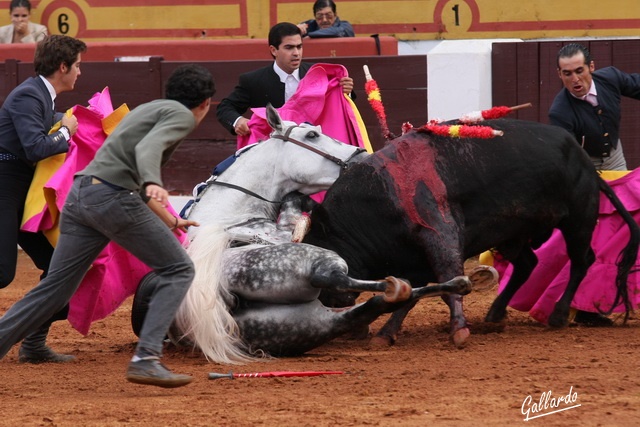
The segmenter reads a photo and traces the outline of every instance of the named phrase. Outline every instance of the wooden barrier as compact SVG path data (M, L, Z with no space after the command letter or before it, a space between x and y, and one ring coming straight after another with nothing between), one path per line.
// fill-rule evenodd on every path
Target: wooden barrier
M372 144L378 148L385 143L374 113L368 104L364 88L365 78L361 67L367 64L379 84L387 113L390 130L400 134L402 122L409 121L417 126L427 122L427 61L424 55L411 56L370 56L335 58L319 58L308 62L338 63L345 66L353 78L357 94L356 104L367 127ZM167 189L173 194L189 194L194 185L208 177L213 166L233 153L236 147L235 137L220 125L215 116L216 105L234 89L240 74L271 63L271 59L260 61L224 61L196 62L210 70L214 78L217 90L210 113L200 126L178 149L163 172ZM60 112L77 104L84 105L93 94L108 86L115 107L125 103L131 108L162 96L164 83L173 70L182 63L153 58L146 62L87 62L82 64L82 73L77 82L74 91L62 93L55 102ZM33 63L8 60L0 64L0 104L17 84L33 74Z
M563 45L572 42L568 41L538 42L494 43L492 51L492 96L494 105L515 105L529 102L533 103L533 108L520 110L514 117L548 123L548 110L555 96L563 86L557 72L557 52ZM640 73L640 57L636 54L640 49L640 40L605 40L579 41L589 49L597 69L612 65L628 73ZM640 165L640 101L622 97L622 117L620 135L628 167L632 170Z
M83 56L83 62L112 61L124 57L140 57L159 56L168 61L193 61L242 60L266 60L270 59L267 39L245 39L211 40L204 39L187 41L181 40L104 42L87 42L87 51ZM394 37L382 36L379 40L379 51L374 37L361 37L333 39L304 39L304 58L310 58L391 55L395 56L398 52L397 41ZM33 62L35 44L18 45L13 44L0 44L0 59L15 59L26 62Z

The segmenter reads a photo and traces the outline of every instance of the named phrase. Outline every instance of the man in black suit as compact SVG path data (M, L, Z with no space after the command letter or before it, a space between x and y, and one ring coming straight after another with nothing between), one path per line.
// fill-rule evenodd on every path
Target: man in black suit
M277 108L281 107L295 92L300 81L306 74L312 64L302 62L302 34L297 25L286 22L276 24L271 28L268 38L270 52L275 60L273 64L241 75L238 84L230 95L222 100L217 108L217 117L220 123L234 135L248 135L250 131L247 124L249 119L242 116L249 108L264 107L269 103ZM344 93L350 94L353 89L353 80L349 77L343 77L340 82Z
M37 76L28 78L9 94L0 111L0 289L8 286L15 277L18 245L28 254L38 268L43 270L42 277L46 276L53 250L51 245L42 233L32 233L20 231L25 201L34 174L36 162L48 157L68 151L70 138L76 131L78 126L76 117L54 112L54 100L59 93L72 90L80 73L81 53L86 51L85 42L66 36L52 35L39 42L35 49L34 66ZM59 354L50 349L45 343L51 321L66 319L66 309L56 315L42 327L24 340L19 352L19 361L27 363L64 362L76 359L72 356ZM60 131L49 134L51 126L61 120Z

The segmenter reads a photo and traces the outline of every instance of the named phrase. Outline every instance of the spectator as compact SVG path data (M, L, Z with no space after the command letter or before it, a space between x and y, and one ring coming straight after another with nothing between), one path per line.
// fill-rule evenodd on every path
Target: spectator
M572 43L562 47L557 54L558 74L565 87L556 95L548 114L550 123L564 128L571 132L589 155L597 170L626 170L627 166L619 136L621 113L621 95L640 100L640 74L627 74L614 67L607 67L596 71L594 63L587 48L579 44Z
M39 327L49 317L67 304L95 259L111 240L116 242L154 270L156 286L134 355L128 367L126 378L131 382L169 388L182 386L191 382L193 377L173 373L160 363L164 339L178 308L194 277L193 263L172 231L198 224L174 216L167 210L168 192L162 187L161 166L167 162L182 140L195 129L207 114L215 90L211 74L200 65L183 65L173 72L166 85L166 99L152 101L137 107L124 117L97 152L95 157L85 169L77 173L60 217L60 235L51 263L49 274L40 284L12 306L0 320L0 358L4 357L12 345Z
M317 0L313 6L313 10L314 18L303 22L297 25L301 30L303 37L307 36L311 38L351 37L355 36L354 30L348 21L342 21L337 15L335 2L332 0Z
M48 35L47 28L43 25L37 24L30 22L31 6L29 0L12 0L9 7L12 24L0 27L0 43L8 44L9 43L34 43L42 40Z
M8 286L14 279L17 262L17 248L19 244L37 267L43 271L41 278L46 277L53 250L52 246L43 234L20 231L26 197L34 175L36 162L54 155L67 152L69 148L68 141L76 131L78 126L76 117L55 113L54 104L57 94L73 90L76 80L80 75L81 53L87 49L84 42L67 36L53 35L38 43L35 50L34 65L37 76L28 78L9 94L0 110L0 237L0 289ZM65 308L24 340L19 355L19 361L28 363L67 362L75 357L56 353L44 344L52 321L67 319ZM59 131L49 134L52 125L60 120L62 125Z
M250 130L247 124L250 119L243 117L249 108L264 107L269 103L276 108L280 108L295 92L300 81L305 75L312 64L302 62L302 50L303 46L301 31L295 24L285 22L274 25L270 30L268 40L270 52L274 59L274 64L240 75L238 84L230 95L222 100L217 108L217 117L220 123L234 135L248 135ZM339 81L344 93L350 94L353 89L353 79L349 77L344 77Z

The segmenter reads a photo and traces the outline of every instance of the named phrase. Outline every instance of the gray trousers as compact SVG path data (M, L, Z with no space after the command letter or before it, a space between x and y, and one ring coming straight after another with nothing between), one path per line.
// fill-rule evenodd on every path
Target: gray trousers
M601 171L610 170L617 170L615 171L627 170L626 160L625 159L621 142L622 141L618 140L617 148L610 151L610 156L605 158L591 157L593 163L597 170Z
M104 184L92 184L92 176L82 176L76 178L63 208L60 221L60 236L51 261L48 276L9 309L0 320L0 359L5 356L12 346L36 330L55 313L62 309L69 301L93 262L109 242L113 241L138 258L156 272L156 287L149 306L136 351L138 356L162 355L163 341L178 309L194 277L194 266L187 253L166 225L146 205L137 193L126 190L115 190Z

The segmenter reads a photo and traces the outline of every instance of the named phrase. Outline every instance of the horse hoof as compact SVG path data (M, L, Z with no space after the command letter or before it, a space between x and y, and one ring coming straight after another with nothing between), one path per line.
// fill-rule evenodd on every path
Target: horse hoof
M470 332L468 328L465 327L457 330L452 334L451 339L456 348L461 349L465 347L467 343L470 336Z
M376 335L370 339L369 344L370 347L379 348L386 348L390 347L395 343L395 339L392 338L392 337Z
M497 284L499 279L499 275L495 268L491 266L483 265L479 265L472 270L468 275L473 287L474 291L484 291L490 289Z
M296 222L294 227L294 231L292 233L292 243L300 243L304 238L308 232L310 228L311 222L310 217L306 215L302 215Z
M404 301L408 300L411 294L412 288L406 281L390 276L385 279L387 283L383 298L385 302L392 303Z
M561 329L566 327L569 325L568 316L560 315L555 315L555 313L551 313L553 314L549 317L547 325L551 328L556 329Z

